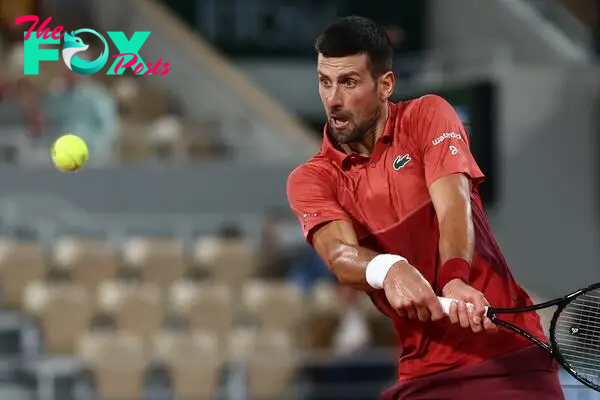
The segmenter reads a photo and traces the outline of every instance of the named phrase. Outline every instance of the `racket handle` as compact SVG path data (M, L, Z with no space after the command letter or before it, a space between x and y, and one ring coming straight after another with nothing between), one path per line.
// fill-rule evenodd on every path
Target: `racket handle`
M453 302L457 302L457 300L449 298L443 297L439 297L438 295L438 301L439 299L441 305L444 312L444 313L448 315L450 311L450 307ZM467 307L474 307L471 303L467 303ZM485 311L487 314L488 307L485 307Z
M451 305L455 300L448 298L442 297L438 297L438 299L441 305L444 312L444 313L448 315L450 311L450 307Z

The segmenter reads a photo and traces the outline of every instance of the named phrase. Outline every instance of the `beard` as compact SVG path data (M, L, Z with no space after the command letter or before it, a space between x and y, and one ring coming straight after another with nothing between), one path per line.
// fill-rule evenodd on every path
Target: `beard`
M354 115L342 113L335 113L329 117L328 132L331 138L338 144L349 144L363 141L367 135L374 131L381 115L381 111L378 106L370 115L356 122ZM347 122L346 126L341 129L335 129L333 122L334 117L344 118Z

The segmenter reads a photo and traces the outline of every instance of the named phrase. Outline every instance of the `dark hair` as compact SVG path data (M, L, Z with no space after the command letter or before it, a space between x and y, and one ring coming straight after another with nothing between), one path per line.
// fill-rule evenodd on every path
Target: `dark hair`
M339 19L327 28L317 39L315 45L316 51L326 57L343 57L360 54L367 54L369 61L369 67L372 73L376 77L392 69L393 49L390 39L382 28L376 23L368 18L357 16L348 16Z

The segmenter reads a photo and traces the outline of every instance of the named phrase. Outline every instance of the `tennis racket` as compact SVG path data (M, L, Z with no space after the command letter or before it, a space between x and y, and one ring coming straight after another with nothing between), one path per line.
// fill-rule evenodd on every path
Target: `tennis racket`
M578 290L566 296L532 306L521 308L500 308L486 307L486 316L495 324L511 330L527 338L545 350L557 360L564 369L580 382L594 390L600 392L600 282L586 288ZM522 329L499 318L497 315L527 312L548 308L553 306L557 306L552 318L549 331L549 343L545 343ZM457 300L439 297L440 302L445 313L449 313L450 305Z

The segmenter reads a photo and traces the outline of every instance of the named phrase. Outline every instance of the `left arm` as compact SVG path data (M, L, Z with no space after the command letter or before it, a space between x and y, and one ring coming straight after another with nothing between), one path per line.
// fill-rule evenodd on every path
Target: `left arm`
M436 284L442 290L449 281L457 278L469 284L469 273L474 251L474 235L471 214L471 195L472 187L477 185L485 178L470 151L469 138L458 116L450 104L440 97L431 95L420 98L414 121L416 134L415 139L424 166L425 178L438 221L440 236L439 248L441 261Z
M463 259L471 264L474 247L474 238L473 223L471 217L471 205L470 201L471 183L468 177L461 173L455 173L438 179L430 185L429 190L433 205L437 216L440 235L439 244L439 250L442 265L452 259Z
M483 328L493 330L493 326L489 320L482 322L484 307L488 304L483 294L469 286L471 265L474 251L474 231L471 213L471 199L472 187L477 185L485 178L470 151L468 136L456 112L445 100L437 96L425 96L421 98L414 119L417 145L419 149L424 167L425 178L438 221L440 264L437 275L437 286L444 296L460 300L450 309L450 318L453 323L459 322L464 327L471 327L473 331L478 332ZM475 306L472 312L468 312L466 303L471 303Z
M430 185L429 190L438 220L439 232L439 247L441 266L438 276L443 295L447 297L458 299L459 303L450 308L450 318L452 323L459 323L465 328L470 326L475 333L483 329L494 332L496 328L488 318L483 318L485 309L489 304L482 293L469 286L470 266L473 257L474 245L474 232L471 214L471 203L470 199L471 187L470 179L464 174L456 173L438 179ZM471 314L465 303L470 303L475 306Z

